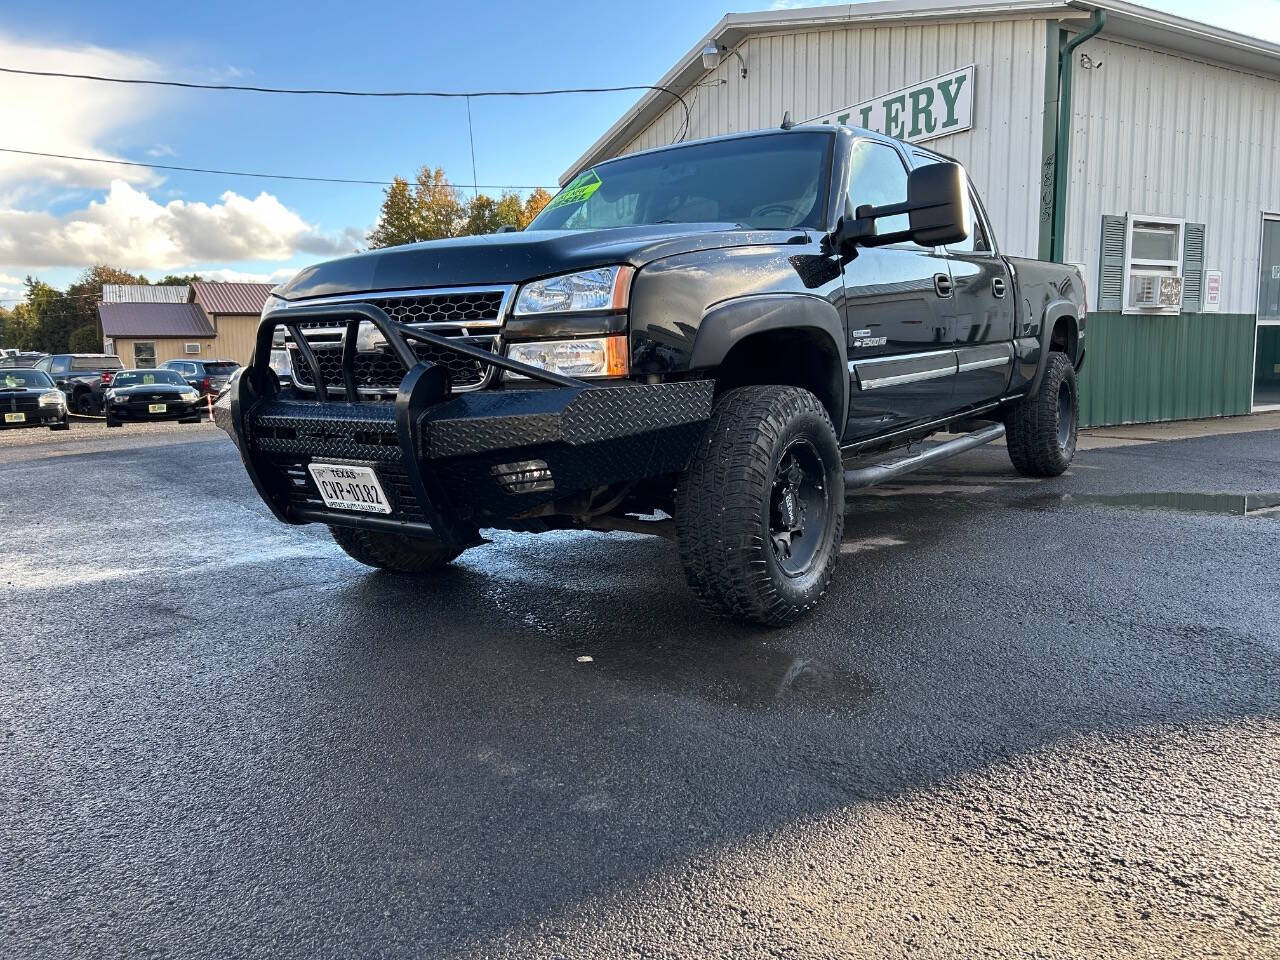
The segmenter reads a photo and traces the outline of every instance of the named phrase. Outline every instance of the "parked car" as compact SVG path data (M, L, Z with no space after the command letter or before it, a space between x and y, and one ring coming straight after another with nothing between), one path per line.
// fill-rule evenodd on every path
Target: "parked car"
M71 412L85 415L93 415L102 412L104 390L114 374L122 369L123 365L117 356L104 354L53 354L38 361L34 366L48 373L58 387L66 394Z
M750 623L784 625L816 608L840 558L847 493L1003 437L1014 468L1028 476L1063 474L1076 452L1077 372L1083 362L1086 315L1082 276L1075 267L1001 255L980 201L960 165L922 147L846 126L786 127L680 144L599 163L571 181L523 232L399 246L309 267L268 298L257 343L290 329L293 387L281 386L263 349L232 383L224 416L257 489L282 522L327 524L345 552L371 566L426 576L481 540L483 526L533 532L561 528L649 531L675 539L689 585L709 607ZM907 445L936 433L949 438L915 453Z
M159 369L128 369L115 373L105 395L105 412L107 427L118 427L127 422L146 422L176 420L188 423L199 423L203 404L199 391L192 387L175 371Z
M65 430L69 428L65 395L56 388L51 378L44 371L28 368L2 368L0 372L0 429L24 427L46 426L53 430Z
M170 360L161 364L159 368L172 370L180 374L189 385L200 391L202 397L218 397L226 388L234 372L240 368L240 364L229 360Z
M47 355L39 352L26 352L13 350L0 358L0 368L32 368Z

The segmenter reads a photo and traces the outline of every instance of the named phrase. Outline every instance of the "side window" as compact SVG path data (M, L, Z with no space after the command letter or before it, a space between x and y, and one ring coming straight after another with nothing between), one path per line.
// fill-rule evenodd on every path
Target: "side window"
M46 358L41 359L34 364L34 368L47 372L50 372L51 363L50 358Z
M879 206L904 202L907 198L907 169L897 151L886 144L869 140L860 140L854 144L851 154L848 193L850 202L855 210L864 204ZM906 214L877 220L877 233L884 234L909 229L909 218Z
M59 375L67 373L70 368L70 359L67 357L56 357L51 360L50 372Z

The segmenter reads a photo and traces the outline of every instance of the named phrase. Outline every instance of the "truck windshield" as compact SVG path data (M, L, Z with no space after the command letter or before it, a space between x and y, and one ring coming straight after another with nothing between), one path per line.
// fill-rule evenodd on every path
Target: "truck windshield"
M824 219L832 136L818 132L791 132L692 144L602 163L585 171L566 186L529 225L529 230L550 229L580 230L662 223L724 223L759 229L821 228Z

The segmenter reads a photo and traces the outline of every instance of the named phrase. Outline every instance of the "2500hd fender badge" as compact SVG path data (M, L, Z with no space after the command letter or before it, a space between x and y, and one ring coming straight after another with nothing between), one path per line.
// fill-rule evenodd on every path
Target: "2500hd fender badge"
M887 342L887 337L875 337L871 336L871 330L866 329L862 330L851 331L852 343L853 348L867 348L884 346Z

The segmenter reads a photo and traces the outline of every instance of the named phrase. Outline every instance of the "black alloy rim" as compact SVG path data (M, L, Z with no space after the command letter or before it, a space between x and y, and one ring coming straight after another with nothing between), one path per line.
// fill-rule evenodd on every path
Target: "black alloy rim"
M771 484L768 523L768 533L779 568L789 577L801 577L809 571L819 551L826 527L830 507L823 461L816 447L808 439L796 438L784 449L777 462Z
M1057 402L1057 439L1060 449L1066 450L1070 442L1073 428L1074 408L1071 387L1069 382L1063 382L1059 387Z

